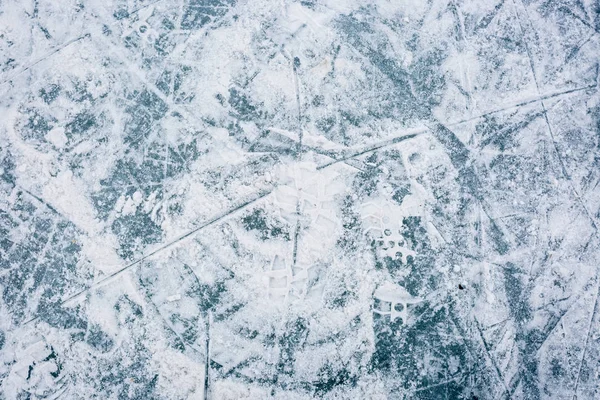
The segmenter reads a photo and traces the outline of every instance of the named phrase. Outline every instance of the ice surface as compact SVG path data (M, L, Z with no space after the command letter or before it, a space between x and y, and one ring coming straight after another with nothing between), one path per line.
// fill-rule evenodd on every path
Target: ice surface
M0 0L0 399L8 399L512 399L600 399L600 92L600 4L591 0L252 0Z

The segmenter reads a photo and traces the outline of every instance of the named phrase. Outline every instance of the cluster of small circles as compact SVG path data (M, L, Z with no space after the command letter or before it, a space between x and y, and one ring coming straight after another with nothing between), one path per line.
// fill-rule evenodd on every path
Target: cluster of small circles
M406 244L405 240L401 238L395 241L393 240L387 240L383 237L373 240L372 245L380 247L386 251L392 249L397 245L398 247L402 247ZM384 235L388 237L392 235L392 231L389 229L384 230ZM402 258L404 253L398 251L393 255L397 258ZM407 262L413 259L412 255L407 256ZM398 233L401 234L400 230Z
M392 240L387 241L387 246L389 247L383 247L386 246L386 242L383 237L379 239L377 239L377 244L385 249L391 248L395 246L396 242ZM388 237L392 235L392 231L389 229L385 229L384 231L384 235ZM400 238L397 242L398 246L403 246L406 244L405 243L404 239ZM400 230L398 233L401 234Z

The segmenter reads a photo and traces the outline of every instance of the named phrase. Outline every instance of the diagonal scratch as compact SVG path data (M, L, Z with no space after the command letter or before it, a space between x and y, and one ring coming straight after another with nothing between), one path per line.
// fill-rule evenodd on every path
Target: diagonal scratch
M527 105L539 103L545 100L562 96L569 94L596 88L596 84L587 86L581 87L543 94L532 99L524 100L485 112L481 114L463 119L450 121L444 124L450 126L455 126L470 122L487 117L494 114L516 108L520 108ZM364 149L344 156L338 157L341 152L337 151L324 151L320 149L309 147L304 144L304 147L334 159L334 161L319 166L318 169L322 169L338 162L345 162L348 160L353 159L361 155L387 147L395 144L427 131L427 127L407 135L403 135L376 144L365 150Z
M519 108L526 105L539 103L546 100L573 93L598 88L597 82L596 84L554 92L544 94L540 94L536 97L532 99L518 101L518 102L501 107L475 116L460 120L449 122L448 125L457 125L473 121L490 116L491 115L515 108Z
M293 255L293 267L295 267L297 262L298 244L298 240L299 238L301 225L300 220L301 216L300 205L300 200L298 199L296 206L296 225L294 234Z
M503 7L505 0L500 0L496 5L493 10L481 19L476 25L474 30L478 31L478 30L487 28L489 25L493 20L501 9Z
M34 194L20 185L15 185L16 188L26 193L35 200L43 205L52 212L65 221L72 224L77 228L77 230L81 232L81 230L77 225L64 215L57 210L51 205L46 201L40 197Z
M558 325L573 306L578 302L581 296L581 292L564 310L561 310L554 322L550 324L550 326L545 329L544 335L544 339L541 343L537 344L537 351L539 352L544 345L548 340L554 330Z
M271 190L259 193L258 195L251 199L211 219L197 227L171 241L155 250L114 272L84 291L88 291L114 277L119 275L132 267L153 256L175 245L200 231L213 225L267 196L273 191ZM63 301L62 304L79 295L79 293Z
M492 364L497 375L498 380L502 383L507 399L511 398L509 391L502 373L496 362L492 356L489 349L488 345L484 337L482 332L478 321L476 317L474 317L474 321L481 341L485 350L486 355L489 360Z
M564 60L563 65L565 65L569 63L580 51L586 44L590 42L593 37L594 37L595 33L593 33L588 36L588 38L576 45L567 55Z
M208 316L205 320L206 337L205 348L206 357L205 360L205 366L204 370L205 374L204 385L204 400L208 400L210 391L210 363L211 359L210 352L210 332L212 315L209 310Z
M61 51L72 44L73 44L91 36L89 33L87 33L76 38L69 40L62 44L57 46L49 52L43 56L36 60L32 62L15 73L10 77L3 80L0 84L1 85L11 81L18 76L23 73L57 53Z
M596 33L600 34L600 30L595 27L575 13L567 7L563 6L558 9L565 13L570 15L581 22L582 23L587 27L591 29Z
M578 387L580 381L581 373L586 354L591 334L593 321L597 313L598 305L598 300L600 296L600 282L598 282L597 287L597 291L595 296L594 305L592 313L589 324L585 342L584 347L579 365L576 383L574 389L573 398L576 399Z
M344 162L351 159L358 157L362 155L370 153L380 149L406 140L411 139L419 135L420 134L410 134L394 138L366 149L355 152L341 158L335 159L332 161L321 165L317 167L317 171L323 169L340 162Z
M268 196L274 189L261 192L256 196L249 200L221 214L216 216L197 227L156 249L124 266L101 280L61 301L58 306L61 306L74 299L98 287L151 257L168 249L199 232L221 221L252 204ZM23 323L25 325L38 319L38 316L37 316Z
M292 61L294 82L297 111L298 127L297 125L298 134L298 147L297 152L300 157L303 148L302 144L303 140L302 117L302 113L300 97L299 84L298 72L299 60L297 57L293 57Z

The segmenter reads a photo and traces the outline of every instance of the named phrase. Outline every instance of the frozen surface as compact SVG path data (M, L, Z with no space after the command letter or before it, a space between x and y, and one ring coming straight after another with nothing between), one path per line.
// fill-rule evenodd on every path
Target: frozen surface
M592 0L152 0L0 0L0 399L466 399L600 399L600 96L598 91L600 52L600 3Z

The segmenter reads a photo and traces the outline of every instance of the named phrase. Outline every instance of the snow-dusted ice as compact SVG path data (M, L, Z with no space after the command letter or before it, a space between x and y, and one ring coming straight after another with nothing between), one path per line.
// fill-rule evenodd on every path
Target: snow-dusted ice
M600 399L600 2L583 0L0 0L0 399L528 399Z

